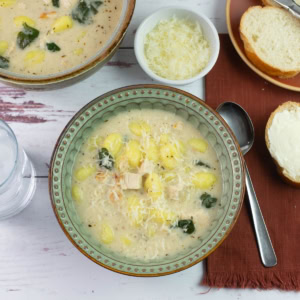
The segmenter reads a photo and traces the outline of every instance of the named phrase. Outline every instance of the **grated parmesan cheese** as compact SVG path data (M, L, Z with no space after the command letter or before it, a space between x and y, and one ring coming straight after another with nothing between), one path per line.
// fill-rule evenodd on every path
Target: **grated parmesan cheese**
M160 21L151 32L148 33L145 39L144 51L147 62L151 70L161 77L174 80L182 80L192 78L203 70L209 61L210 55L210 50L208 42L205 40L199 23L186 19L179 19L175 17L170 18L172 19Z

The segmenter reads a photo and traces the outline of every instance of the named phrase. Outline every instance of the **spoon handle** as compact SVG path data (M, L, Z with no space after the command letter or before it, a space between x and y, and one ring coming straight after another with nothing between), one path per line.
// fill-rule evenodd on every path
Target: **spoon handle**
M267 228L261 211L251 179L248 169L245 162L246 183L247 191L251 209L256 236L260 254L262 262L265 267L274 267L277 263L277 258L273 248Z

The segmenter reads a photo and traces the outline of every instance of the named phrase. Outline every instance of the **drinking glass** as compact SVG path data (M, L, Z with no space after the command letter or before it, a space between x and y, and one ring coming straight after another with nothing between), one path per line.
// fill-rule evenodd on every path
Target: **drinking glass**
M36 185L35 170L31 162L22 147L18 143L14 133L7 123L0 119L0 220L6 219L22 211L30 202L35 191Z

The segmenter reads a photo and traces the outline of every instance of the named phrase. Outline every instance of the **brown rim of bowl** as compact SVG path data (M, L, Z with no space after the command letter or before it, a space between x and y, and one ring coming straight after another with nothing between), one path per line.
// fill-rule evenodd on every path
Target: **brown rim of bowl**
M100 63L104 61L108 58L111 53L113 53L122 41L125 35L133 15L135 7L136 0L128 0L128 6L126 10L125 16L120 28L117 32L115 37L110 43L108 48L99 56L96 56L92 61L87 64L83 65L80 69L73 71L67 73L62 75L47 79L48 78L40 79L31 79L19 78L12 75L12 76L5 74L0 74L0 79L7 82L15 84L49 85L54 83L58 83L72 78L72 79L84 74L95 67Z
M300 91L300 87L298 87L283 83L277 80L261 71L252 64L240 48L234 36L231 25L230 13L230 9L232 1L231 0L227 0L226 9L226 21L229 35L232 43L234 47L243 61L247 64L249 68L250 68L256 73L264 79L278 86L289 90L296 91Z
M245 179L244 158L242 154L238 143L231 129L219 114L199 98L189 93L179 89L162 85L150 84L142 84L138 85L135 85L119 88L106 93L96 98L85 105L75 114L64 128L56 142L51 158L48 179L48 183L51 205L61 229L73 245L84 255L95 263L109 270L125 275L137 277L158 277L176 273L191 267L203 260L217 249L230 233L238 218L244 201L245 189ZM168 272L149 274L139 274L118 270L113 268L98 261L84 251L77 245L63 225L59 217L53 201L54 198L52 192L52 175L54 167L54 159L58 151L58 147L64 135L76 118L82 114L82 111L93 105L93 102L100 97L103 99L108 97L113 94L119 93L129 89L145 89L143 88L163 89L169 91L173 91L188 97L199 103L212 113L216 115L218 119L231 135L239 156L241 162L242 184L242 190L240 194L240 203L238 208L237 208L235 216L230 226L224 235L216 245L202 257L178 269Z

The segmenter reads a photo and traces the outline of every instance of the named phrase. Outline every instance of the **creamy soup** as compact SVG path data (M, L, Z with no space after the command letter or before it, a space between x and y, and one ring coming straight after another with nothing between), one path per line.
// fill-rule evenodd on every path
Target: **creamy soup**
M203 137L196 128L178 116L164 111L144 109L121 113L96 128L92 135L82 146L77 156L73 172L72 195L79 216L96 241L116 252L128 257L145 260L155 259L173 255L196 245L198 239L204 238L208 233L219 206L222 186L222 179L218 159L212 147Z
M47 75L65 71L82 63L97 53L106 43L116 28L120 18L123 4L123 0L21 0L0 0L0 68L6 69L12 72L33 75Z

